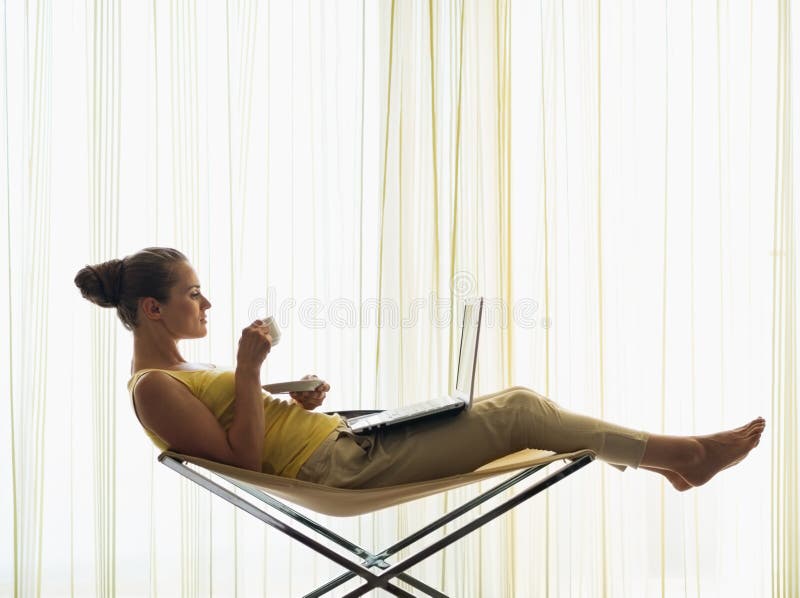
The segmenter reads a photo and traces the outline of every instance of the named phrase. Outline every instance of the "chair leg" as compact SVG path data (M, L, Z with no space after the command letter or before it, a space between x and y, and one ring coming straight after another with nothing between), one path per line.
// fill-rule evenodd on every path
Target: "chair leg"
M374 584L370 587L388 587L385 579L378 580L378 577L366 568L346 558L320 543L280 521L218 484L196 472L191 468L171 457L166 457L161 461L167 466L235 506L252 515L263 522L275 528L362 578L366 581Z
M546 464L531 467L513 476L501 483L484 492L480 495L447 513L443 516L377 554L374 558L383 560L416 542L450 522L480 505L497 495L514 486L518 483L546 466Z
M370 561L376 558L373 554L329 529L312 520L261 490L257 489L225 475L214 473L218 476L278 511L300 523L317 533L366 561ZM372 567L371 563L365 563L368 567ZM388 563L381 568L388 568Z
M398 542L375 555L324 528L259 490L251 489L232 480L228 480L253 495L290 516L307 525L357 555L366 559L362 564L369 568L376 566L386 570L390 566L385 559L416 542L523 480L547 465L543 464L531 467L515 475L486 491ZM353 578L354 573L345 573L324 585L318 590L303 598L316 598ZM421 590L427 592L432 596L445 596L408 575L410 579L428 588L417 587ZM409 580L403 580L413 586Z
M482 515L463 527L454 531L397 564L391 567L378 576L378 580L385 580L392 579L432 555L465 536L473 531L565 478L594 460L594 456L586 455L566 465L529 488L523 491ZM368 580L365 585L347 595L347 598L363 595L360 589L374 587L375 582Z
M439 540L390 568L380 575L378 579L386 579L401 578L405 571L442 549L453 543L492 520L546 489L587 465L594 460L594 455L586 455L569 463L540 481L484 514L463 527L448 534ZM363 585L346 594L345 598L361 596L375 587L374 582L368 581ZM435 594L428 594L432 596L445 596L434 589ZM379 558L384 556L388 549L378 554ZM478 496L475 500L482 498Z

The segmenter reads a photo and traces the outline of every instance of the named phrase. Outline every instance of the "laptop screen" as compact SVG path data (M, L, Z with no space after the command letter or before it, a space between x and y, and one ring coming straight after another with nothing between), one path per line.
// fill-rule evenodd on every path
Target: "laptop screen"
M461 341L457 374L455 396L470 401L472 397L472 389L476 364L476 356L483 299L468 301L464 308Z

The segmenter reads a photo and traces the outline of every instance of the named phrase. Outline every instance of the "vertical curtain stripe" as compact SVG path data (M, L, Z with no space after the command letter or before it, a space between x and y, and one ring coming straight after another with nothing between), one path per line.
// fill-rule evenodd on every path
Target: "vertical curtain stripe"
M454 27L459 22L459 32L457 49L458 55L456 90L455 129L455 138L453 144L455 151L454 169L451 180L451 188L453 193L451 206L452 214L450 233L450 247L449 294L451 313L457 313L457 308L455 302L456 273L455 269L457 237L458 233L460 173L461 137L463 74L463 48L465 16L465 2L461 0L460 7L460 13L455 14L455 0L451 6L454 15L451 21ZM448 355L452 355L454 348L454 332L457 327L457 317L453 317L449 327L448 344ZM453 370L453 365L449 362L448 373L448 389L453 389L455 384ZM445 494L443 508L450 509L449 495ZM482 532L478 530L478 551L481 551ZM451 56L455 43L451 36L450 42ZM478 587L482 585L479 578Z
M512 236L511 141L512 128L511 123L511 25L510 2L504 0L499 3L498 13L501 20L499 24L502 28L497 44L498 68L498 158L499 163L498 178L500 189L500 216L498 222L500 229L498 236L499 278L498 288L501 301L501 310L512 304ZM504 595L511 596L515 595L514 584L516 579L513 555L517 539L517 519L516 514L513 510L504 521L504 553L501 560L506 563L506 569ZM504 387L512 387L514 325L509 325L503 330L505 342L501 344L502 356L502 367L501 380ZM479 215L475 222L482 220Z
M539 3L540 31L540 87L542 142L542 163L543 181L542 190L544 246L545 263L544 268L544 286L545 318L549 313L549 267L548 250L549 246L548 231L548 189L547 130L544 64L545 51L544 36L545 29L544 22L543 3ZM551 509L549 493L546 493L544 506L545 546L550 548L550 517ZM545 396L550 396L549 375L549 332L545 326L545 377L544 392ZM550 558L548 549L545 554L545 593L549 595L550 569ZM508 301L512 300L511 294ZM561 4L563 12L563 0Z
M231 274L230 281L230 296L235 297L236 279L234 241L235 237L234 222L234 192L233 187L234 181L233 172L232 137L233 133L232 124L231 69L231 45L230 0L226 0L226 19L225 23L226 29L226 96L227 102L226 109L227 125L227 138L228 186L229 230L229 270ZM230 346L235 346L236 338L236 332L232 324L229 330ZM235 307L232 301L230 307L230 323L236 322ZM292 64L292 73L295 70Z
M114 7L113 19L115 24L108 29L115 34L111 53L112 59L108 68L115 68L116 77L112 78L112 87L113 93L110 103L117 114L112 114L110 120L115 117L114 136L111 143L113 154L109 161L113 171L111 186L115 200L114 207L114 225L108 229L114 231L113 246L113 255L118 254L119 238L120 159L121 135L121 83L122 79L121 58L121 32L120 1L116 0ZM117 498L116 494L117 484L117 445L116 438L112 438L111 445L112 459L109 464L110 468L109 485L111 490L108 508L108 516L112 532L110 541L112 559L111 568L110 593L114 592L117 585L116 575L117 571L117 553L116 549L117 531L116 527L117 517ZM110 422L114 422L108 429L113 433L116 429L116 402L108 399L114 396L116 381L111 374L113 367L104 370L107 391L103 399L111 403ZM110 313L107 319L109 327L109 338L113 337L113 356L116 357L117 342L112 326L114 322L114 314Z
M693 434L697 432L697 404L695 400L697 393L697 380L695 376L695 303L694 266L695 262L694 243L695 178L695 83L694 0L689 4L689 37L690 41L689 54L691 66L689 93L690 108L689 115L689 305L689 368L691 381L692 429ZM699 526L694 526L694 539L695 571L700 572L700 533ZM700 513L700 507L697 494L692 497L692 507L695 521L699 521ZM695 593L700 596L700 575L695 573Z
M513 217L511 195L512 190L511 183L511 149L512 145L511 106L511 41L510 1L506 0L503 3L503 25L504 29L503 42L503 70L501 74L502 88L502 104L504 144L502 150L503 158L504 194L506 206L505 235L505 283L504 288L506 301L510 302L512 297L512 244L513 238L511 225ZM515 330L514 326L509 326L506 330L506 355L504 361L506 368L503 383L507 386L513 385L511 358L513 354L513 341ZM509 521L513 523L513 514Z
M4 84L4 108L6 186L7 252L9 261L7 270L8 316L9 333L7 338L8 346L8 389L7 394L9 402L9 456L10 462L12 514L11 519L13 545L11 551L13 555L13 564L12 569L14 596L19 595L19 589L21 573L19 547L20 532L18 498L19 489L17 475L18 466L14 390L14 363L13 342L15 332L13 315L12 268L13 258L11 228L11 169L9 159L11 152L9 140L8 61L8 26L7 1L3 0L4 62L3 76Z
M317 186L316 167L317 162L315 146L316 146L314 107L316 99L320 93L315 91L314 78L311 67L307 71L307 77L309 88L309 101L311 108L309 118L309 147L310 151L309 172L312 213L316 214L320 213L316 190ZM312 272L317 270L316 256L317 231L317 218L311 218L311 236L310 243L312 247L311 256L311 262ZM309 0L307 26L307 39L309 67L313 66L314 60L311 41L313 36L312 27L311 0ZM312 363L318 363L318 351L317 334L312 337L313 348L311 352L312 358ZM312 281L312 297L319 297L316 275ZM322 34L321 38L324 46L324 16L321 20ZM322 72L327 72L323 57L322 66ZM322 122L323 144L325 127ZM322 100L324 104L324 90ZM324 56L323 50L320 57Z
M234 219L234 196L233 155L232 150L233 140L232 117L231 76L231 32L230 0L226 0L226 97L227 101L226 112L228 126L226 138L227 144L228 180L229 256L230 286L230 297L234 297L237 280L235 264L235 253L234 244L235 240ZM234 570L233 579L233 595L238 597L238 576L235 572L238 568L238 516L234 509L225 508L231 521L234 545L233 566ZM230 345L235 347L236 332L233 324L236 320L235 313L235 304L231 300L230 309Z
M295 231L295 204L296 200L295 193L295 125L296 120L295 83L296 62L295 49L295 3L291 3L290 14L291 31L290 38L290 97L291 99L289 107L290 113L290 132L289 136L290 152L290 173L289 182L291 203L290 214L290 230ZM295 252L292 250L290 258L289 288L291 293L295 293ZM291 357L290 367L294 372L294 351Z
M690 187L689 191L690 201L689 263L690 269L689 278L690 314L690 375L691 379L690 394L692 413L691 431L697 433L696 372L696 352L695 319L696 306L695 297L695 186L695 106L695 37L694 0L690 4L690 55L691 61L690 102ZM700 521L699 502L698 494L693 495L694 533L695 571L700 571L700 539L698 522ZM701 596L701 576L696 574L695 592L697 596Z
M499 133L498 152L498 177L500 188L498 251L500 264L498 270L498 286L502 299L511 299L511 268L512 258L510 250L511 235L511 197L510 162L511 158L510 97L509 91L510 83L510 22L509 3L504 0L499 2L500 32L498 43L498 128ZM513 325L504 330L504 342L501 346L502 352L502 381L505 386L512 386L511 372L512 368L510 357L512 352Z
M464 0L461 0L459 24L458 62L457 99L456 113L455 162L452 188L453 192L450 261L450 303L451 309L455 309L455 269L459 214L460 167L461 145L462 102L463 80L463 40L465 16L465 7ZM454 335L457 328L457 318L453 318L450 328L448 355L453 355L454 345ZM453 371L452 365L449 369L450 375L448 382L448 388L454 388Z
M722 132L723 127L722 118L722 67L720 23L720 2L717 0L715 13L716 17L716 51L717 95L717 144L719 209L718 238L720 282L719 287L719 315L720 331L719 344L720 366L720 424L725 421L724 399L725 395L724 372L725 355L724 350L724 286L725 278L723 257L724 253L723 240L723 204L725 191L723 187Z
M797 392L797 361L796 357L797 337L796 331L797 295L796 277L797 259L795 237L796 223L794 198L793 137L792 120L791 116L793 107L791 82L786 86L788 113L786 125L789 135L786 172L787 176L786 189L790 190L789 201L789 230L787 251L789 258L786 262L790 273L789 298L791 309L787 310L787 324L789 353L788 357L786 402L788 415L786 429L787 446L786 450L788 465L787 470L788 502L786 518L788 530L787 557L783 570L787 573L786 594L796 593L800 585L800 518L799 514L800 494L800 480L798 476L800 461L799 439L800 421L798 417ZM785 8L786 48L786 71L788 80L792 73L792 64L791 3L786 2Z
M404 288L403 281L404 277L403 224L404 209L403 180L404 176L403 165L403 97L404 86L403 65L401 61L399 84L398 134L397 143L397 200L398 208L397 227L398 231L397 238L397 250L398 260L396 272L399 304L401 311L404 304ZM399 370L398 385L398 396L404 397L404 333L401 319L398 342L399 348L397 356ZM403 57L403 49L401 44L400 56ZM401 508L399 513L403 514L405 508Z
M237 196L241 198L246 197L249 148L253 82L254 78L255 30L257 23L259 3L246 3L249 12L239 14L244 21L242 27L245 31L244 36L244 43L239 49L239 87L237 112L240 117L238 130L239 136L239 147L238 151L239 167L236 180L240 183ZM246 203L241 201L239 245L239 251L240 271L245 255L245 224L247 217ZM311 147L312 166L311 170L313 191L313 154L314 143ZM313 114L311 120L311 132L313 141ZM254 10L253 16L249 13ZM312 223L316 222L315 218Z
M159 211L160 170L159 172L160 161L159 145L158 140L160 103L159 98L159 72L158 33L157 0L153 0L152 11L153 18L152 23L153 45L153 68L154 102L155 107L154 114L154 127L155 133L153 146L153 150L155 157L155 170L154 174L155 178L154 190L156 211ZM159 236L159 228L156 222L155 232L155 239L157 245ZM155 575L155 569L152 569L153 575Z
M171 152L171 194L174 200L172 204L172 214L173 226L176 230L179 225L182 214L182 194L178 186L182 179L177 175L178 171L176 162L178 154L176 128L181 125L180 114L176 106L177 96L175 89L176 83L176 71L175 48L177 44L175 37L175 20L174 13L176 3L172 0L169 4L169 75L170 124ZM173 230L173 234L177 231Z
M668 234L669 160L669 46L669 28L667 2L664 6L664 44L665 52L664 75L665 87L664 132L665 138L664 147L663 224L662 259L661 352L660 409L661 433L665 434L666 408L666 395L667 313L667 300ZM666 560L666 528L667 524L665 512L666 499L665 494L665 480L662 479L659 487L660 509L660 528L661 548L660 552L661 568L661 595L666 596L667 565Z
M547 123L546 114L545 81L544 72L545 68L544 57L545 52L544 43L544 19L542 2L539 6L540 26L540 73L541 77L540 86L542 141L543 194L542 199L543 206L544 262L544 288L545 322L549 315L549 268L548 183ZM549 385L550 375L550 352L548 327L544 327L545 343L545 372L544 394L549 397L550 389ZM509 254L512 247L509 243Z
M568 94L567 89L565 12L565 0L562 0L560 8L561 28L560 26L561 47L562 95L562 105L564 113L563 122L563 151L567 158L564 165L565 176L564 195L567 199L567 206L570 196L570 162L568 158L570 149L569 140L569 115L567 103ZM551 508L549 492L546 497L544 510L546 541L545 546L550 546L551 538ZM545 565L545 591L548 595L550 591L550 558L548 550ZM571 245L567 243L567 266L566 279L570 280L569 268L571 261ZM559 238L554 217L554 230L553 240L557 247ZM565 229L570 232L570 210L566 209L567 220ZM559 277L558 269L554 268L554 284L557 285ZM547 391L551 393L549 379L547 379ZM550 325L547 329L547 341L549 346L549 335ZM549 322L549 310L546 315L546 322Z
M153 187L156 212L159 213L160 167L160 157L158 137L160 114L158 32L157 0L153 0L152 8L153 66L154 114L154 140L152 150L155 157L154 183ZM157 539L157 532L155 518L152 514L157 512L155 493L155 449L151 446L151 459L149 460L148 473L149 490L148 495L148 511L151 515L148 538L148 549L149 561L147 587L150 596L157 597L158 564ZM156 247L159 243L159 228L156 222L155 231L155 239Z
M378 397L378 383L380 371L380 354L382 323L383 281L383 251L385 232L385 217L387 190L389 144L389 134L390 126L393 69L395 14L395 0L392 0L391 8L388 71L384 150L383 163L380 220L380 233L378 259L378 289L377 330L375 356L375 396Z
M357 405L360 410L364 407L364 400L363 391L364 387L363 376L363 344L364 328L362 318L363 314L364 296L363 266L364 260L364 167L365 121L365 81L366 35L365 22L366 0L362 0L361 7L361 42L360 65L361 84L360 93L360 105L359 162L358 190L359 200L359 252L358 261L359 265L358 288L358 313L357 317L359 326L358 341L358 374L357 383L358 401Z
M431 99L430 107L431 113L431 148L432 170L433 212L434 262L432 287L435 291L437 299L439 294L440 276L440 249L439 226L439 193L438 170L438 156L437 139L438 127L436 115L436 61L434 9L433 0L429 0L428 5L430 83Z
M93 70L91 79L93 90L90 106L89 134L91 155L90 170L91 179L90 214L94 226L92 263L103 261L118 253L119 215L119 181L121 113L120 3L95 2L93 6L94 28L91 41ZM116 404L114 400L116 383L109 374L116 359L116 337L112 332L114 313L94 311L92 319L93 375L92 395L94 458L96 589L99 594L113 594L116 583L116 438L112 432L115 428L116 416Z
M771 408L770 421L777 423L781 414L781 394L780 366L783 360L780 352L781 344L778 337L783 329L783 319L781 311L783 300L783 285L780 277L784 273L786 253L783 238L783 228L786 222L783 211L784 203L780 176L782 167L785 163L782 148L785 137L784 86L786 45L784 34L785 2L778 2L778 17L776 22L777 34L776 79L777 83L776 98L776 120L774 184L773 251L772 345ZM780 574L782 552L782 487L783 483L781 440L780 428L776 424L776 433L772 436L770 466L771 498L771 569L779 572L771 577L771 596L781 596L779 589L783 583Z
M47 346L45 331L46 313L46 293L38 294L36 290L49 287L49 220L51 200L47 184L50 160L48 145L49 110L52 105L48 96L52 78L52 58L48 50L51 38L50 7L37 3L34 47L34 69L30 121L31 126L28 151L28 186L32 201L28 214L32 231L32 245L27 248L30 253L31 284L26 289L28 296L25 305L32 305L31 323L28 329L32 331L28 353L29 365L23 363L24 370L28 368L34 395L31 407L31 428L33 432L30 441L29 454L32 477L23 476L23 488L30 484L30 505L28 512L29 537L33 538L28 557L31 569L36 572L35 587L38 594L41 590L43 536L42 531L44 481L44 429L46 408L45 381L43 374L46 370Z
M192 256L202 256L200 239L201 223L200 189L202 184L199 155L200 137L199 100L200 96L198 86L198 81L200 77L199 66L198 22L196 8L196 3L191 3L191 15L187 15L187 21L189 25L189 31L187 35L187 45L191 48L190 57L191 70L190 93L191 118L189 122L192 126L191 130L192 134L190 148L192 192L191 196L193 201L191 215L192 247Z
M604 418L605 412L604 319L603 274L603 224L602 207L603 203L602 178L602 136L603 132L602 123L602 60L601 29L601 2L598 0L596 6L596 42L597 96L597 261L598 303L598 368L599 382L600 418ZM602 537L601 562L601 584L604 597L608 595L608 576L607 543L605 539L607 535L607 517L605 479L606 468L602 468L600 477L601 489L600 524Z
M148 481L149 485L148 500L148 506L150 517L150 521L148 537L148 543L149 565L147 573L148 578L146 586L150 596L157 597L158 561L158 556L156 536L157 531L153 514L157 509L157 503L155 497L155 474L153 463L156 459L155 450L151 450L150 464L148 470Z
M199 77L197 63L198 47L196 43L197 18L188 5L180 5L173 2L170 6L170 101L171 143L173 168L171 174L174 212L173 231L172 237L178 240L178 245L191 256L200 256L199 227L199 197L198 190L200 185L197 147L199 139L198 112L196 98L197 81ZM197 595L206 573L201 566L200 553L202 527L200 508L201 489L181 479L179 486L181 508L180 519L181 587L182 595Z
M74 545L75 541L75 509L75 489L76 485L75 458L76 453L74 428L76 419L75 416L75 406L72 402L69 407L69 423L70 427L69 440L70 444L68 456L69 468L69 531L68 535L69 547L69 588L70 596L75 596L75 564L76 562ZM74 350L71 357L73 368L73 372L78 369L76 363L78 359ZM73 319L72 324L72 330L74 335L77 328ZM74 389L74 373L71 377L71 382L70 387Z
M772 594L781 597L795 595L798 585L798 534L800 530L798 515L798 431L796 375L796 265L795 222L793 188L793 156L791 75L792 71L791 51L790 4L785 0L778 3L778 58L776 128L775 205L773 256L773 318L772 335L773 343L772 402L773 440L771 448L772 526L771 558L772 562Z

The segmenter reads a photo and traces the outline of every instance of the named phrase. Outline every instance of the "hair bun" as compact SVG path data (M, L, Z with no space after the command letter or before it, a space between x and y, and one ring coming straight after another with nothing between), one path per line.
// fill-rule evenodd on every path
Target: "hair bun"
M80 270L75 277L74 282L80 290L83 297L96 304L103 307L117 307L119 302L124 264L123 260L113 259L94 266L88 265Z

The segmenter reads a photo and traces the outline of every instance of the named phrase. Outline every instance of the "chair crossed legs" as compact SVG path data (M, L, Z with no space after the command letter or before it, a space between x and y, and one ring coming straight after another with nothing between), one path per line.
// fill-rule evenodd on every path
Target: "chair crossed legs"
M322 596L357 576L364 582L345 596L360 596L375 588L380 588L396 596L414 596L391 582L396 578L429 596L446 597L443 593L408 574L408 569L587 465L595 459L595 453L589 450L565 454L555 454L544 451L524 451L498 460L470 473L431 481L384 488L347 490L237 468L202 459L167 451L158 456L160 462L223 499L343 567L346 572L308 594L306 598ZM301 514L280 500L276 496L323 514L342 516L359 515L476 482L486 478L514 471L518 473L385 549L374 553L352 542ZM471 521L392 566L387 559L502 492L515 486L552 462L563 459L570 462ZM271 515L266 508L273 509L353 554L362 561L356 562L333 550L302 531ZM243 491L255 500L250 502L213 478L219 478Z

